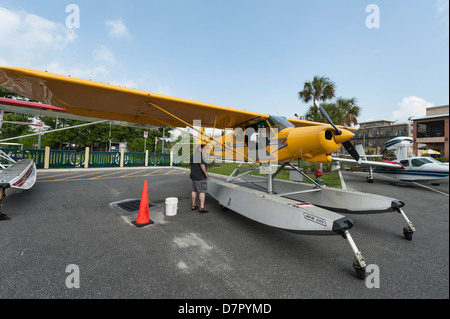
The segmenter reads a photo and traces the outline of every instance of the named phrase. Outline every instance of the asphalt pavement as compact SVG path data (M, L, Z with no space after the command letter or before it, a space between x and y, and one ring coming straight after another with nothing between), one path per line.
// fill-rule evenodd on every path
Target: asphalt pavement
M364 174L342 172L347 188L402 199L406 204L404 211L417 228L411 241L404 239L402 232L405 222L398 212L373 215L350 215L355 223L350 233L372 271L366 280L357 279L352 265L353 253L347 241L339 236L309 236L290 233L254 222L234 212L221 210L216 201L208 195L206 200L209 213L203 214L191 210L189 171L177 168L143 168L133 169L38 171L37 183L30 191L8 190L4 202L4 211L12 220L0 222L0 299L47 299L52 298L97 299L284 299L449 299L449 215L448 184L431 189L378 176L374 184L366 184ZM154 224L141 228L135 227L131 222L136 220L137 212L129 213L116 207L114 203L132 199L140 199L145 179L149 186L149 201L157 205L149 211ZM177 215L165 216L165 199L169 197L177 197L179 201Z

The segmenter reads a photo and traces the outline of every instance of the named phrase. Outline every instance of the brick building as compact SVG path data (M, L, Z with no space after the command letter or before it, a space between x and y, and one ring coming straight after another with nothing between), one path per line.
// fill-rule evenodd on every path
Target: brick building
M414 132L413 137L415 142L413 150L414 154L420 155L420 149L432 149L441 153L441 156L448 158L449 156L449 105L442 106L427 108L426 116L412 119L414 128Z
M364 147L366 154L380 154L384 149L384 143L396 137L402 136L413 137L412 126L410 123L397 123L393 121L383 120L378 120L376 121L360 122L360 128L352 140L353 144L361 143Z

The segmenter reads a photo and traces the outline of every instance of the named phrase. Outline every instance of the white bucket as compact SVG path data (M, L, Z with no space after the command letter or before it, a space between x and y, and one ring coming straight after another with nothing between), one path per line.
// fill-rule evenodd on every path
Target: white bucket
M177 214L178 204L178 198L171 197L173 198L167 198L165 202L166 206L166 215L169 216L174 216Z

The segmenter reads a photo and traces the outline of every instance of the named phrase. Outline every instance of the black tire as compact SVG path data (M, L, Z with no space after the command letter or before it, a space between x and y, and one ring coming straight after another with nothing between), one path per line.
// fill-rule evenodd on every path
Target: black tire
M404 237L406 240L411 241L412 239L413 232L409 231L408 232L405 228L403 231Z

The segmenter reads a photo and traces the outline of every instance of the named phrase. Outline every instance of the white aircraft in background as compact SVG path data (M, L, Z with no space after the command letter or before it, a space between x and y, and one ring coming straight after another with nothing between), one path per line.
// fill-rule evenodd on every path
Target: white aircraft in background
M410 155L407 149L413 144L413 139L409 137L397 137L386 142L385 147L389 150L394 150L396 157L396 161L368 161L361 144L357 144L355 147L362 160L360 163L352 159L333 157L333 161L351 165L355 165L365 171L369 172L367 179L368 184L374 181L373 173L384 174L402 181L417 182L428 182L434 185L438 185L442 183L448 184L449 180L449 164L440 162L430 157L418 157Z

